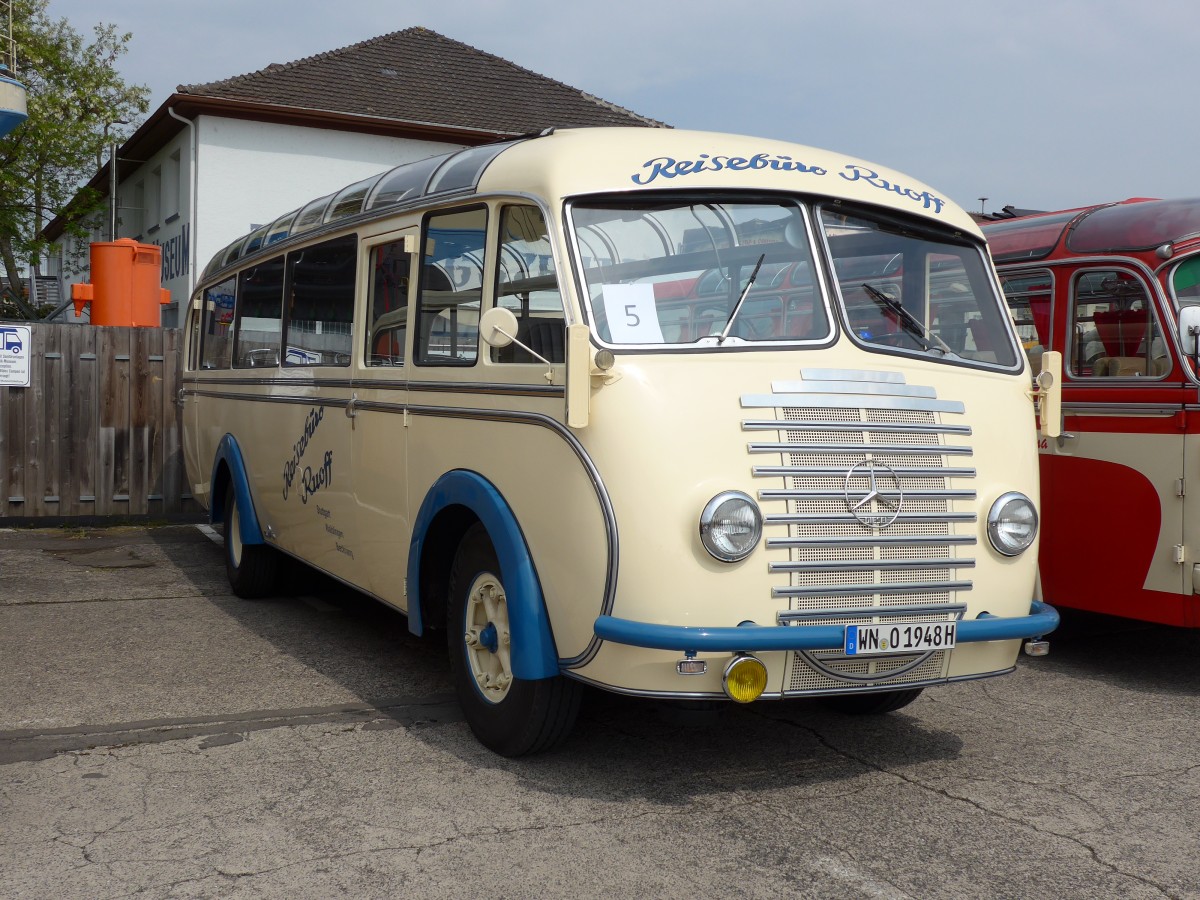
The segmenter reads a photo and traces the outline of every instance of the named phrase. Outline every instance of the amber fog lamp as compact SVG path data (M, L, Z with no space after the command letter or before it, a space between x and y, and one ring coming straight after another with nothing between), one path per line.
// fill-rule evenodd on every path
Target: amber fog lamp
M765 690L767 681L767 671L765 665L756 657L748 655L740 655L733 658L725 670L723 677L723 688L729 698L740 703L749 703L759 698Z

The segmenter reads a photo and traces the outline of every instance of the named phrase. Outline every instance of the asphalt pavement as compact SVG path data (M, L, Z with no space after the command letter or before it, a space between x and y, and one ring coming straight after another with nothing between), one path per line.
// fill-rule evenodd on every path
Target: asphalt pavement
M0 531L0 898L441 897L1164 898L1200 898L1200 633L1067 613L1046 659L1022 659L1011 676L932 689L902 711L870 719L834 714L807 700L704 711L591 692L572 737L554 753L514 761L497 757L473 741L453 698L444 644L408 635L404 617L299 567L283 597L241 601L227 589L220 547L201 528L175 526Z

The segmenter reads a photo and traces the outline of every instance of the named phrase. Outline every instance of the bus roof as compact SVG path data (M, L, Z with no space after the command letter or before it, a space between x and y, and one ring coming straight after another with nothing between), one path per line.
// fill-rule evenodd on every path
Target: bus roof
M1200 234L1200 198L1169 200L1133 198L1118 203L1089 207L984 224L983 230L989 242L994 260L998 263L1045 259L1061 244L1069 252L1077 254L1146 252L1167 244Z
M603 127L550 129L540 135L478 146L401 165L314 200L239 238L217 253L204 271L201 279L278 241L354 216L392 206L411 206L426 198L476 192L523 192L550 198L596 193L660 190L724 189L802 192L876 205L935 220L958 230L982 236L974 221L962 209L921 182L890 169L846 155L782 141L738 135L661 128Z

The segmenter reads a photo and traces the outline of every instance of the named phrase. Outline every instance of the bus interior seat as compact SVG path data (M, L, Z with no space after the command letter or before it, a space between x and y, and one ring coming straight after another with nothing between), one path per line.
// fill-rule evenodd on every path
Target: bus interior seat
M553 363L561 363L565 361L565 321L561 319L530 318L521 322L518 335L529 348Z
M1093 363L1093 375L1104 377L1128 377L1145 376L1147 372L1147 360L1143 357L1131 356L1129 357L1103 357L1096 359Z
M565 321L561 318L540 318L528 317L519 320L516 339L551 363L561 363L565 361ZM534 363L539 361L515 343L495 351L495 361L501 363Z

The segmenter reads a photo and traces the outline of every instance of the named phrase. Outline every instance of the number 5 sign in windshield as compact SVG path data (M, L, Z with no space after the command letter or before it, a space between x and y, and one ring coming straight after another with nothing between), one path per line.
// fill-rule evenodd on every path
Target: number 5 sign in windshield
M30 344L30 328L26 326L0 326L0 386L28 387L30 383L29 366Z
M604 286L603 298L610 331L614 340L622 342L660 344L664 342L655 304L653 284L610 284Z

